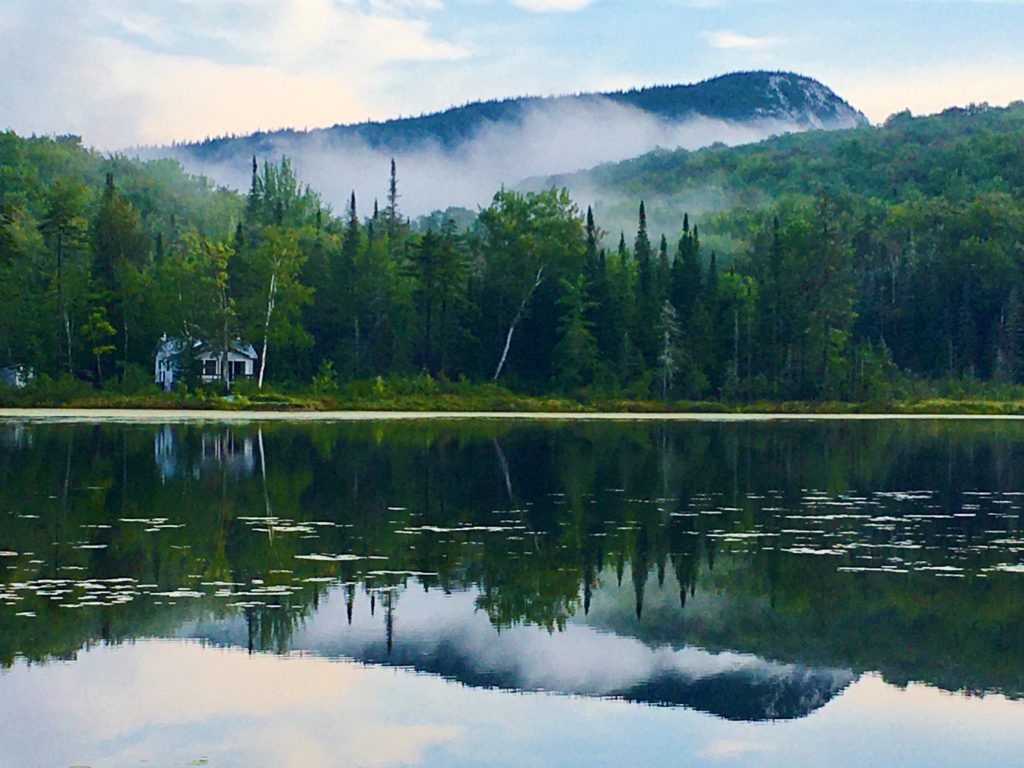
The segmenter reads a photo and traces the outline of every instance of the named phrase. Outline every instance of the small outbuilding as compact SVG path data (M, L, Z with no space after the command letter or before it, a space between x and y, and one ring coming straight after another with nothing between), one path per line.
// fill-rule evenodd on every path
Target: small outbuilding
M192 353L199 368L199 380L204 383L211 383L225 380L222 362L227 366L227 381L232 382L242 379L252 379L255 375L258 355L251 344L236 339L230 343L226 355L206 342L199 340L192 341ZM174 386L176 381L184 375L185 355L187 343L185 339L168 337L164 334L157 348L154 367L155 381L166 391L170 391Z
M34 369L28 366L22 365L12 365L4 367L0 367L0 386L6 386L20 389L26 387L35 377Z

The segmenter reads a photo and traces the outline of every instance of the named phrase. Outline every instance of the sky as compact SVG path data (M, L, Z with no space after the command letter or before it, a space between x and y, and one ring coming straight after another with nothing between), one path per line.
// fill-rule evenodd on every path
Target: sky
M904 108L919 114L970 103L1004 104L1024 97L1024 0L287 0L0 0L0 126L25 134L78 134L90 145L107 150L288 127L304 128L420 114L475 100L522 95L548 95L669 83L691 83L726 72L757 69L795 71L821 80L877 122Z

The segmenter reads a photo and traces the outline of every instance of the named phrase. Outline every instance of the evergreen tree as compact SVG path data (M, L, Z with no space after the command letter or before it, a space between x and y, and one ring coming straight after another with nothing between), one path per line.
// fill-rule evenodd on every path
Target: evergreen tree
M669 298L671 282L671 265L669 253L667 237L662 233L659 247L657 273L655 284L655 291L659 304Z
M645 364L649 366L655 357L655 328L657 321L657 302L654 283L654 267L652 259L652 249L647 230L647 222L645 206L641 201L639 209L639 224L634 247L634 254L637 274L635 292L634 336Z
M71 180L57 179L48 193L46 213L39 227L53 259L52 276L52 290L54 294L55 328L55 350L56 369L69 372L74 369L74 317L81 311L86 292L86 261L83 252L88 245L88 221L85 215L87 188Z
M588 283L592 285L597 281L598 265L598 233L593 214L592 208L588 206L586 214L585 235L586 241L585 246L584 265L585 271L584 273Z
M130 344L133 325L142 309L139 304L142 293L142 271L148 252L148 243L135 208L116 188L113 173L107 173L105 187L99 208L92 222L91 234L93 255L92 282L91 292L93 308L90 312L91 338L95 341L105 334L108 326L115 328L115 337L108 343L93 343L93 350L103 349L97 356L97 373L102 376L104 369L102 358L116 351L122 368L128 364L131 348Z
M560 340L554 351L556 368L559 380L564 387L570 389L591 383L596 370L598 355L597 345L592 330L592 324L587 318L590 308L585 280L582 276L574 280L562 279L563 297L557 302L564 312L559 326Z

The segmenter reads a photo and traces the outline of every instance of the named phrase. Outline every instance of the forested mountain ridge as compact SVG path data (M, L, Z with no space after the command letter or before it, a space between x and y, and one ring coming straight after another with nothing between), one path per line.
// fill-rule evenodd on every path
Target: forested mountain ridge
M587 171L553 176L532 182L532 187L563 186L588 192L601 212L611 212L617 207L635 208L635 200L645 198L653 218L661 207L684 206L693 213L759 207L786 195L811 195L827 190L830 194L866 197L895 202L913 197L947 196L955 200L969 200L980 192L1005 191L1019 196L1024 188L1024 101L1005 108L991 108L984 105L950 109L933 116L913 117L907 111L891 116L884 125L839 132L813 131L782 136L738 147L713 147L697 150L658 150L627 161L604 164Z
M43 373L120 386L151 387L152 350L163 332L225 350L236 336L257 345L268 382L329 392L344 384L393 376L413 376L429 390L439 381L502 382L522 392L739 402L753 399L878 401L990 381L1007 388L1024 383L1024 104L1002 109L979 107L923 118L898 115L881 127L780 137L755 146L657 155L593 172L616 180L635 170L636 187L622 186L633 226L620 233L603 231L608 211L581 209L564 188L522 193L504 188L464 227L440 213L415 226L402 210L401 165L393 165L379 205L351 195L339 217L299 180L288 159L252 166L248 195L235 195L186 176L173 162L143 163L89 153L71 140L3 138L4 168L0 186L0 364L25 364ZM698 219L668 197L653 199L666 226L649 225L646 191L689 189L713 195L716 183L734 198ZM186 383L198 388L193 361L183 361Z
M582 170L603 163L636 157L658 147L693 149L717 143L737 145L788 132L819 128L840 129L866 124L864 116L819 82L790 73L752 72L727 75L694 85L663 86L627 91L541 98L527 97L473 103L428 115L310 130L280 130L140 150L147 157L174 157L190 172L202 174L242 192L248 187L248 166L252 157L273 162L283 154L291 159L296 172L338 210L344 207L351 190L367 202L379 196L388 162L396 158L403 170L403 208L416 217L451 205L471 209L487 205L495 189L516 187L526 179Z
M476 102L425 115L303 131L289 130L258 132L248 136L226 136L177 146L200 159L220 160L240 153L261 154L273 148L277 139L301 137L359 141L374 149L400 150L433 143L449 151L471 139L484 127L492 124L521 122L532 107L605 101L639 110L667 121L680 121L697 116L737 122L766 119L790 122L802 127L852 127L868 123L864 115L819 82L810 78L783 72L743 72L725 75L690 85L667 85L612 92L550 97L525 97Z

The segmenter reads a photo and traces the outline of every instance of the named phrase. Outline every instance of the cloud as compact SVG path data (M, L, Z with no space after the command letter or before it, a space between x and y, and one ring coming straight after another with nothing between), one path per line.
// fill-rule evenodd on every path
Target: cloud
M731 740L719 740L709 744L705 749L698 753L698 757L717 760L726 759L736 759L747 755L769 751L766 746L754 743Z
M460 60L469 52L456 44L432 37L423 14L443 8L439 0L376 0L365 6L350 0L223 0L201 3L191 0L162 0L143 9L128 0L108 0L99 9L108 26L186 51L191 46L202 45L207 58L233 56L248 62L299 70L342 69L346 64L364 67L394 61Z
M451 150L432 144L397 150L371 148L351 138L339 138L327 132L276 137L260 156L276 162L282 155L289 156L299 177L318 191L338 210L353 189L364 207L375 197L383 197L390 159L396 157L405 213L415 216L451 205L470 207L486 205L500 186L516 186L529 177L543 177L590 168L600 163L622 160L643 154L658 147L695 149L716 142L739 144L762 139L771 135L800 129L796 124L779 120L762 120L740 123L699 117L681 122L666 122L650 114L606 99L595 98L583 101L541 101L534 104L517 120L485 126L469 140ZM200 160L182 150L171 151L189 171L209 176L220 183L244 190L249 180L249 157L244 146L214 161Z
M781 42L779 38L768 36L750 36L726 30L705 33L704 37L713 48L725 50L742 49L765 49L775 47Z
M575 11L586 7L592 4L595 0L508 0L514 5L523 9L536 12L554 12Z
M340 0L155 0L144 5L126 0L38 0L31 3L18 0L0 24L0 70L6 74L0 87L0 127L24 132L77 132L90 144L105 149L291 126L321 126L382 116L379 106L365 100L389 88L398 67L408 62L427 63L459 60L471 55L467 48L434 36L426 16L439 6L438 0L399 0L395 2Z
M30 711L29 727L5 730L1 765L138 764L152 761L164 765L195 765L202 754L212 765L271 765L286 768L325 768L345 764L380 768L421 763L427 751L456 743L465 736L462 728L441 723L428 712L399 712L387 673L319 660L263 656L166 641L144 641L121 648L102 647L80 655L73 665L52 665L35 669L20 666L5 676L0 715L5 723L13 722L15 710ZM64 695L71 687L89 693L77 696Z

